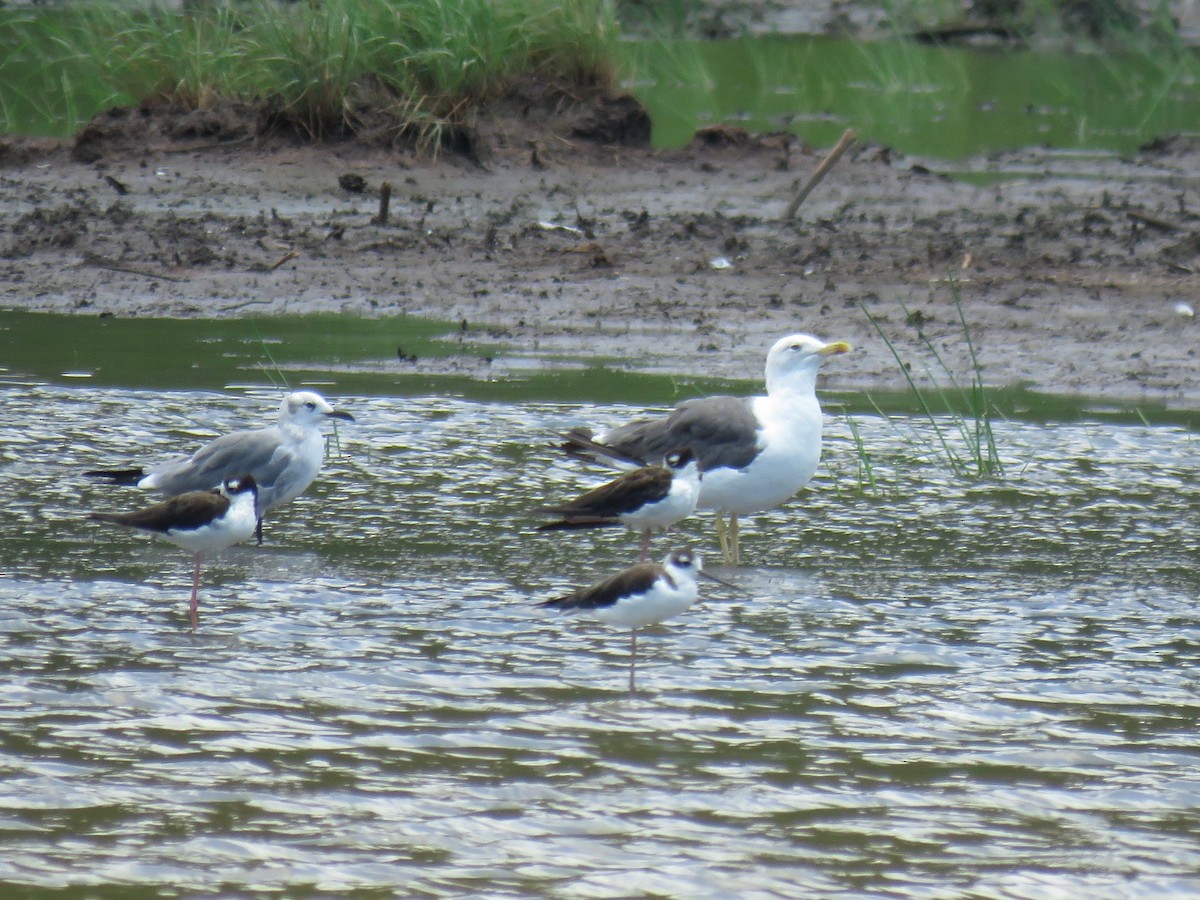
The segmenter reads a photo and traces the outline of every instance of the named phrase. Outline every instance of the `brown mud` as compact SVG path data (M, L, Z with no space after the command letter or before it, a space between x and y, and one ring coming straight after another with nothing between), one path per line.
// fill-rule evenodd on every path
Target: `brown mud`
M881 146L854 145L787 223L781 220L788 202L823 156L794 139L749 136L734 129L710 129L681 151L650 150L645 114L628 99L586 103L542 97L505 104L456 135L436 160L377 138L309 146L271 132L260 111L235 108L183 115L133 109L102 114L72 142L0 140L0 307L120 316L227 316L334 311L366 316L405 314L470 323L475 340L496 342L498 351L601 360L633 370L756 378L769 343L796 330L853 342L858 352L826 366L825 387L839 389L904 388L897 361L866 318L869 310L921 377L926 335L958 375L970 379L971 364L955 297L971 330L987 384L1200 408L1200 326L1186 311L1200 302L1200 143L1175 139L1155 142L1131 158L1027 150L970 162L996 180L980 186L939 174L945 163L901 157ZM464 364L396 359L398 370ZM380 191L391 186L387 221L379 221Z

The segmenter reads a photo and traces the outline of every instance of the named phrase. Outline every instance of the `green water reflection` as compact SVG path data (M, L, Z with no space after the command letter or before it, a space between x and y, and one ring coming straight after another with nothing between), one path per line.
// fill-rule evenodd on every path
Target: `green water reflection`
M221 389L232 385L277 386L314 385L327 392L382 396L445 394L480 400L564 400L668 402L680 396L729 387L717 380L631 374L573 360L539 360L539 366L504 368L493 374L487 364L496 349L473 343L459 324L411 317L362 318L335 314L224 319L162 319L60 315L0 310L0 381L154 389ZM453 358L467 361L472 374L435 374L407 371L418 362Z
M415 319L367 320L335 315L256 317L235 320L131 318L47 315L0 311L0 361L9 379L25 377L57 383L85 381L88 385L148 388L221 388L234 383L281 384L285 379L323 377L332 366L397 357L398 350L420 357L476 352L472 348L436 338L453 333L457 327L449 323Z
M863 43L814 37L779 36L707 42L679 42L666 49L648 43L630 47L638 77L634 90L652 114L655 144L669 148L687 143L698 126L729 121L756 132L789 130L816 146L832 145L845 128L854 128L862 138L912 153L949 158L1029 146L1130 151L1157 135L1198 132L1200 117L1195 101L1200 59L1195 53L1066 53L921 46L907 41Z
M231 386L314 386L327 393L385 397L441 395L510 403L542 400L663 406L691 397L716 393L748 394L762 389L758 378L736 380L630 372L617 361L591 358L540 357L529 365L514 351L472 341L472 333L453 323L409 317L363 318L345 315L281 316L220 320L99 317L0 310L0 384L30 382L49 384L170 390L189 389L219 390ZM1177 424L1200 431L1200 411L1170 408L1140 400L1136 405L1035 392L1019 384L988 389L988 398L998 416L1030 422L1098 420L1134 424ZM840 392L825 390L821 392L828 412L921 414L923 406L909 391ZM466 360L466 373L415 371L399 354L423 360Z

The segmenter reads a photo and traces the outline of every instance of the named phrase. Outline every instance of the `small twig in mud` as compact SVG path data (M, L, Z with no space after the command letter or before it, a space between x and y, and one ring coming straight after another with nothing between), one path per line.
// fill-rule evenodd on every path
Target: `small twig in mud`
M120 195L125 197L129 192L128 187L123 183L111 175L104 175L102 179Z
M411 238L398 239L394 238L388 238L382 240L370 241L351 248L354 253L409 250L416 245L415 239Z
M245 145L253 142L259 139L256 134L252 133L236 138L213 141L209 140L203 140L185 143L178 142L161 145L150 145L144 151L146 156L162 154L172 154L179 155L202 152L223 148Z
M266 268L266 271L273 272L289 261L298 257L301 255L299 251L294 249L290 249L278 260Z
M372 224L379 225L387 225L389 216L389 207L392 188L390 182L383 182L380 187L380 194L379 207L377 216L372 219Z
M530 167L536 170L544 170L546 167L540 156L540 149L537 141L531 140L527 142L530 149Z
M1127 211L1126 215L1134 221L1162 231L1175 231L1182 230L1183 226L1174 222L1147 214L1135 211Z
M86 254L81 264L90 265L107 270L178 283L188 282L189 278L173 276L163 273L149 271L139 267L124 265L93 254Z
M790 203L784 215L784 220L789 221L794 217L799 207L815 187L825 176L856 138L855 131L847 129L836 144L817 167L808 181L800 190Z
M260 305L269 305L275 301L268 299L253 299L220 307L219 312L234 312L251 306Z

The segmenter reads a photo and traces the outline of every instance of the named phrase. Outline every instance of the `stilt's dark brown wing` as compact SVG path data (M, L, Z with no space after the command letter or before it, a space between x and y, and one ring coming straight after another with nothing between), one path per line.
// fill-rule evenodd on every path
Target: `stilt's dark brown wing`
M201 527L220 517L229 509L230 500L218 492L198 491L183 494L129 513L92 513L90 517L95 520L162 533L176 528L193 529Z
M661 565L653 563L642 563L624 570L592 586L575 591L570 594L540 602L537 606L562 610L588 610L612 606L624 597L642 593L650 589L656 579L665 574Z
M662 500L670 493L673 473L663 466L647 466L624 474L612 481L598 487L563 505L543 508L540 512L571 518L589 517L615 518L620 515L633 512L648 504Z

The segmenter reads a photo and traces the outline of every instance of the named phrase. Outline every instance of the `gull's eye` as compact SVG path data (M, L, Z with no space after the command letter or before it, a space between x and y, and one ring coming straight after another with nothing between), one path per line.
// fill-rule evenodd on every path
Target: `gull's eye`
M307 409L312 410L316 410L316 405L314 401L309 401L304 404Z

